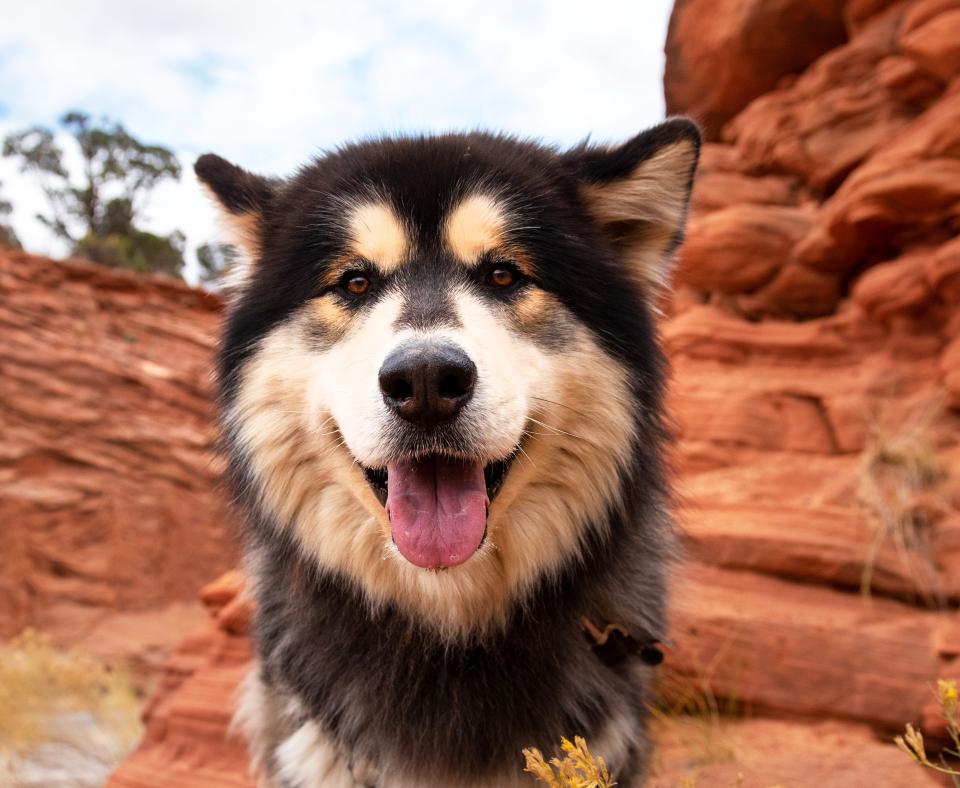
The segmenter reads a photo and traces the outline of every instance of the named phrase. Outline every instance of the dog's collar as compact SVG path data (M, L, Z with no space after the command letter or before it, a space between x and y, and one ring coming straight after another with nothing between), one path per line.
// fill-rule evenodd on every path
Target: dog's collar
M609 667L615 667L631 656L638 656L646 664L652 666L660 665L664 658L663 652L659 649L657 640L649 637L641 640L634 637L624 625L608 623L601 628L589 618L581 617L580 624L593 651L602 662Z

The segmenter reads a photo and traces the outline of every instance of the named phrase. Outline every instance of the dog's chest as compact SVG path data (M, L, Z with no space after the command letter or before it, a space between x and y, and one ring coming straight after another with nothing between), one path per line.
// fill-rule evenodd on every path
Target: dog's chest
M361 785L377 775L409 773L412 763L426 774L459 773L471 775L470 786L511 786L520 766L524 746L552 750L563 736L600 734L613 718L635 719L639 699L625 674L601 665L578 627L574 611L557 604L535 604L495 637L470 645L443 643L427 629L389 611L372 617L360 599L333 584L320 583L305 600L286 593L267 594L261 599L258 625L259 647L265 678L291 693L307 714L302 724L316 724L318 733L353 762L350 779ZM375 781L376 788L406 788L406 782L391 782Z

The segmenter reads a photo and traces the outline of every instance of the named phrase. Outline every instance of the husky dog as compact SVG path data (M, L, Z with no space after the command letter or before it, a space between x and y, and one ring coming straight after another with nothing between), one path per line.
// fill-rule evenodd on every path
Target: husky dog
M246 515L245 550L256 603L256 667L247 682L239 710L264 786L500 788L528 784L522 749L533 746L553 752L563 736L583 735L622 787L640 785L648 758L645 724L648 683L664 628L665 581L672 544L662 449L664 365L651 315L683 228L701 137L691 121L673 118L619 146L582 145L565 152L506 136L478 133L376 140L353 144L316 159L286 181L259 177L209 153L195 164L245 259L228 312L219 363L223 431L233 489Z

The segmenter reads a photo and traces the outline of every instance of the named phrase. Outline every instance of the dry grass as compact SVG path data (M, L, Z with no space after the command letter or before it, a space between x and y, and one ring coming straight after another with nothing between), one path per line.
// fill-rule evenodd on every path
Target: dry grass
M554 757L548 763L537 748L524 749L523 753L526 759L526 771L532 775L539 781L553 788L611 788L617 784L611 780L606 765L601 757L593 756L583 738L578 736L572 742L565 738L561 742L562 758Z
M647 706L653 719L652 735L657 739L669 737L682 743L682 750L691 756L693 765L698 767L709 764L734 760L735 753L731 742L723 730L723 722L739 714L737 698L718 699L712 690L711 677L726 652L725 648L718 651L711 663L693 677L665 669L659 674L657 688L657 703ZM539 781L553 788L609 788L616 784L610 777L603 759L592 754L583 738L577 736L573 742L563 738L561 747L564 757L555 757L547 761L539 750L533 748L525 750L526 770ZM681 778L680 788L696 788L695 778ZM654 782L659 769L654 768Z
M658 685L658 703L648 707L654 722L653 732L658 738L668 733L682 743L682 748L696 765L701 765L732 760L735 755L733 747L723 730L723 721L739 715L738 703L736 697L718 698L713 691L709 673L703 671L696 677L677 674L666 669L661 675Z
M77 652L56 650L43 636L28 630L0 649L0 784L14 786L99 786L137 742L141 732L140 705L130 674L122 670L110 669L91 657Z
M942 603L937 574L929 546L929 532L932 524L930 512L936 508L931 490L946 476L945 465L938 459L935 438L935 426L943 412L943 403L935 402L917 410L907 419L898 423L876 419L863 454L858 492L858 500L870 514L875 531L867 547L861 579L861 593L870 596L878 554L885 544L893 545L917 592L930 605Z
M960 759L960 701L958 697L957 681L940 679L937 685L937 700L946 722L947 733L952 742L952 747L946 747L938 757L938 762L932 761L926 751L926 747L922 733L911 725L907 724L903 735L895 737L894 741L901 750L920 765L944 775L948 776L955 788L960 788L960 770L948 764L947 758Z
M657 702L648 706L654 723L652 732L656 738L668 737L679 742L694 766L733 761L736 754L731 740L725 732L723 722L743 715L744 711L741 707L736 689L740 682L740 665L730 662L730 650L738 633L730 632L728 636L712 654L707 662L695 664L693 675L678 672L665 665L659 671L655 688ZM719 698L714 691L715 675L721 671L724 675L726 685L733 689Z

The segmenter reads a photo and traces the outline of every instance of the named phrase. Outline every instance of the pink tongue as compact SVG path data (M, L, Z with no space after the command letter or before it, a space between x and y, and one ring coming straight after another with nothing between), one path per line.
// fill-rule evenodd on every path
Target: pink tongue
M394 542L407 560L421 568L451 567L463 563L480 547L486 527L487 492L481 463L430 455L422 459L388 463L387 506Z

